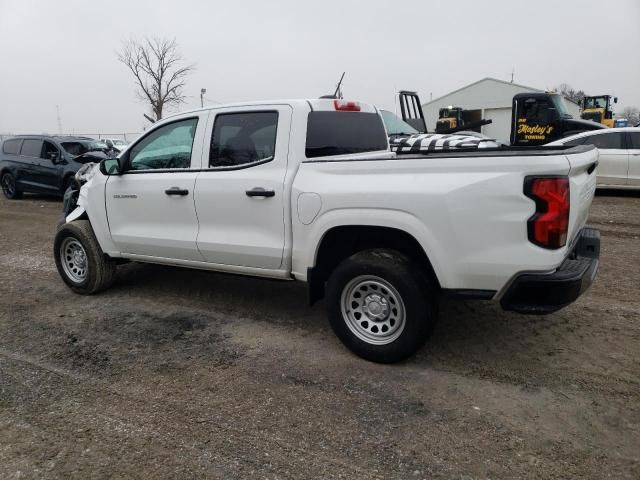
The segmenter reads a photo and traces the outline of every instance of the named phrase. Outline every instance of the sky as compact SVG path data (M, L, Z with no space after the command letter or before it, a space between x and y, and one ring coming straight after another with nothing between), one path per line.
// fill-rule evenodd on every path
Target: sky
M618 96L617 112L628 106L640 106L640 0L406 0L400 1L202 0L106 0L0 0L0 133L58 133L58 110L64 134L140 132L149 124L142 116L150 110L136 95L134 79L116 57L124 40L152 36L175 39L185 60L196 65L183 92L188 96L180 111L200 107L200 88L207 88L205 105L251 100L285 98L313 98L332 92L341 72L346 71L343 96L394 110L397 90L418 90L424 103L487 76L510 81L513 70L515 82L544 90L565 83L593 95L608 93Z

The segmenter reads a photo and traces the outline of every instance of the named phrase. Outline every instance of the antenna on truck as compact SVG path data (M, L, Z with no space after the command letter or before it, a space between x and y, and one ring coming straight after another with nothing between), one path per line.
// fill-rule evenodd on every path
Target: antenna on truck
M333 95L324 95L319 98L323 99L342 99L343 95L341 89L342 82L346 72L343 72L340 78Z
M344 98L343 97L341 89L341 85L344 78L346 72L343 72L337 85L334 94L334 98L340 99Z

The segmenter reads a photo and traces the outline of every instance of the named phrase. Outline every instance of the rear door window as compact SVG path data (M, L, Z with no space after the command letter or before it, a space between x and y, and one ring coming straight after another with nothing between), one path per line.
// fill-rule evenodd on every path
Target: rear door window
M623 137L622 133L616 132L607 133L594 135L586 137L585 145L592 145L600 149L623 149Z
M388 142L383 122L377 113L326 111L309 112L307 124L307 133L305 154L307 158L312 158L328 156L379 151L388 149Z
M629 148L634 149L640 149L640 132L631 132L627 135L629 135L629 139L630 143Z
M10 139L3 142L3 152L7 154L17 154L20 146L21 139Z
M30 139L24 139L20 154L24 156L37 157L39 158L41 154L43 142L42 140Z
M233 167L255 163L264 163L274 158L277 131L278 113L271 111L266 112L251 112L220 114L216 116L211 140L209 160L209 167L213 168L222 167Z

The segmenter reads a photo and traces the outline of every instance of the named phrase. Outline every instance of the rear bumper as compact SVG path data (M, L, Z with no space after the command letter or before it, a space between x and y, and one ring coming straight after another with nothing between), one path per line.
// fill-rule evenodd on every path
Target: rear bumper
M575 301L592 283L598 269L600 248L600 233L596 228L585 227L580 233L576 246L571 253L555 272L549 274L529 273L518 274L514 279L500 301L503 309L528 314L546 314L554 312Z

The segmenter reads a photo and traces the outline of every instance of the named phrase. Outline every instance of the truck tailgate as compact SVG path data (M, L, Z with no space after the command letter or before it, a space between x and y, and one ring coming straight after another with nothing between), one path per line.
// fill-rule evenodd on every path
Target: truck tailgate
M570 215L568 237L568 245L570 250L577 238L577 235L586 223L596 187L596 172L599 154L595 147L585 152L583 148L577 153L573 153L572 150L567 151L567 157L570 167L569 175L570 185Z

